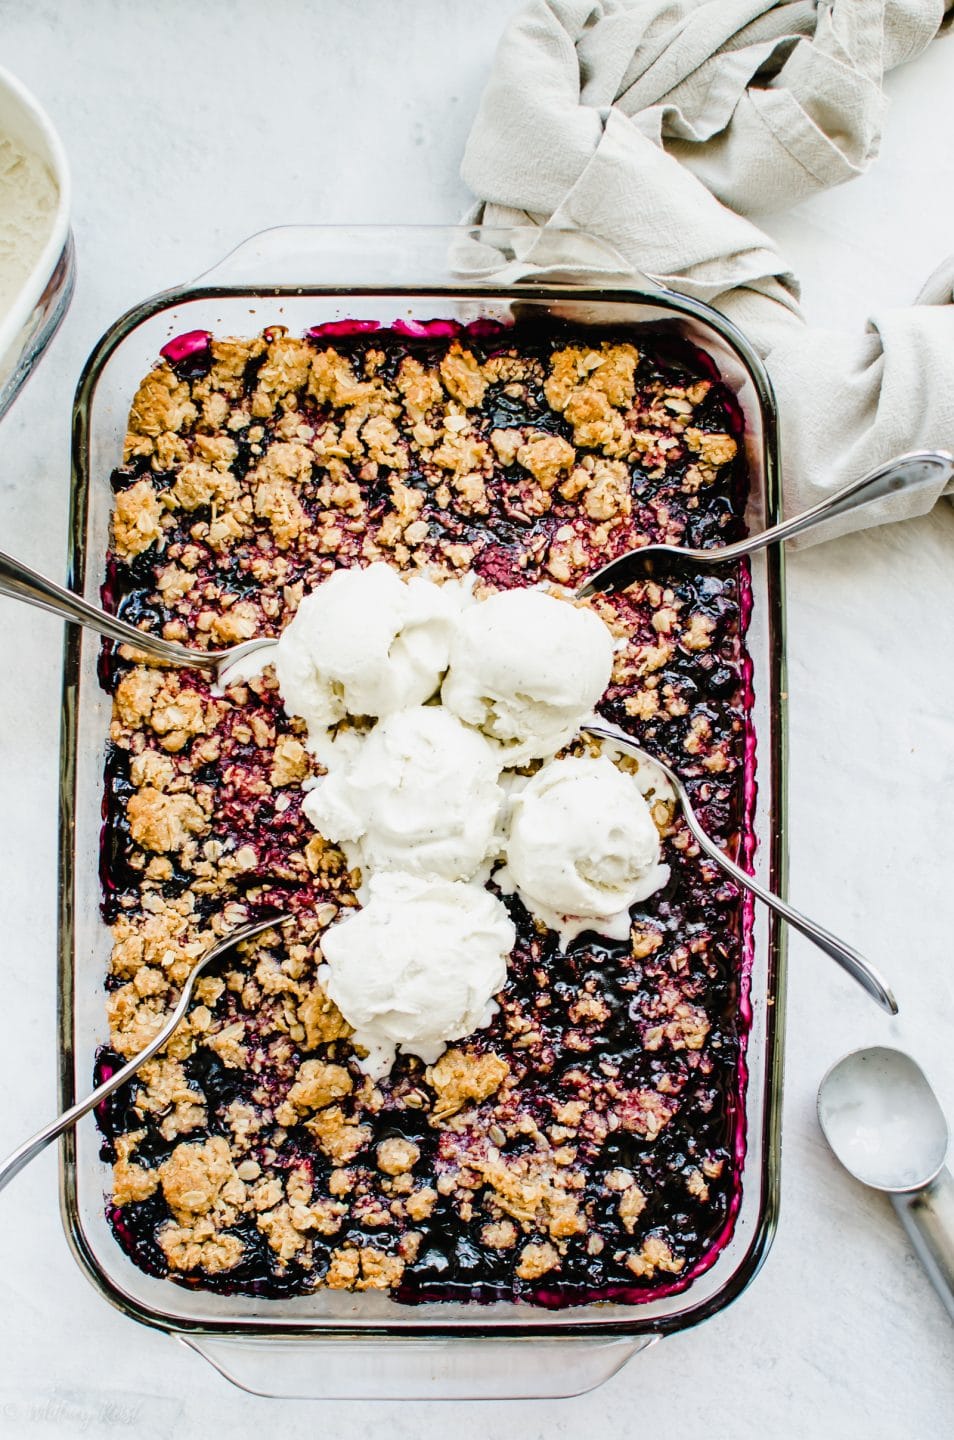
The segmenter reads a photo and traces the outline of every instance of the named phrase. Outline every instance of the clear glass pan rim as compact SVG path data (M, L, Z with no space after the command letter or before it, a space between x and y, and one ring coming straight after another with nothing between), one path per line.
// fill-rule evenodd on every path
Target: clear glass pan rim
M80 1224L77 1197L76 1147L73 1135L66 1136L61 1154L60 1197L64 1225L77 1261L103 1296L139 1322L172 1332L253 1338L296 1337L303 1339L387 1336L389 1340L427 1338L633 1336L681 1330L719 1311L745 1289L761 1265L774 1235L778 1206L782 1039L784 1015L784 949L782 928L772 918L768 926L769 944L763 1075L749 1077L749 1085L759 1083L762 1117L760 1208L748 1247L724 1285L705 1299L693 1303L690 1285L684 1306L666 1315L652 1315L652 1302L632 1307L625 1317L602 1318L599 1304L558 1313L514 1305L515 1318L490 1317L483 1306L473 1305L474 1320L415 1321L412 1311L400 1324L299 1321L289 1318L197 1322L146 1306L114 1284L103 1272ZM709 306L631 277L625 285L600 275L591 284L580 281L493 285L452 282L399 284L218 284L213 272L194 283L153 296L118 319L94 348L78 384L74 406L69 568L69 585L81 591L86 577L87 555L86 524L90 477L88 420L98 381L111 355L141 323L181 303L223 297L268 301L284 296L322 299L371 297L518 302L638 302L692 318L718 333L737 355L758 394L764 428L761 481L768 523L778 510L778 448L775 402L763 365L743 335ZM62 722L59 917L60 1005L60 1093L64 1107L75 1097L73 1004L76 735L82 636L71 626L65 636ZM760 756L770 749L771 823L768 864L775 889L785 886L785 768L783 555L773 551L765 560L772 640L770 673L765 677L771 696L770 734L757 734ZM359 227L362 233L404 239L424 227ZM450 227L426 227L429 234L454 235ZM334 232L342 239L357 232L347 227Z

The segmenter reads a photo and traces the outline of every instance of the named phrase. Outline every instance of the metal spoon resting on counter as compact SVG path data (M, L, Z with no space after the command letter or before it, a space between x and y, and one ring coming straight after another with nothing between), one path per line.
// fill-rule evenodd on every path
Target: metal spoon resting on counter
M954 1321L954 1178L944 1165L950 1137L944 1114L924 1073L910 1056L893 1048L874 1047L850 1053L832 1067L821 1082L817 1104L819 1123L834 1154L849 1173L862 1184L887 1193L912 1244L950 1316Z
M643 763L657 767L670 783L680 805L688 828L704 853L717 863L736 883L748 890L837 963L889 1014L897 1014L898 1006L890 987L876 969L859 953L831 933L796 910L746 872L727 856L705 832L694 810L687 789L673 769L653 755L639 747L624 731L607 722L583 725L584 733L617 746Z
M178 1001L160 1030L144 1049L134 1056L108 1079L24 1142L0 1163L0 1191L52 1141L121 1087L166 1044L184 1017L190 1005L196 981L212 962L222 957L236 946L270 929L285 924L292 916L279 914L236 928L208 949L197 961L184 984Z
M943 451L914 451L888 461L805 511L766 530L729 545L705 549L695 549L665 544L652 544L624 553L592 574L577 592L577 598L585 598L596 593L619 592L641 579L672 576L689 571L705 570L734 561L800 534L837 516L898 492L939 485L954 477L954 457Z

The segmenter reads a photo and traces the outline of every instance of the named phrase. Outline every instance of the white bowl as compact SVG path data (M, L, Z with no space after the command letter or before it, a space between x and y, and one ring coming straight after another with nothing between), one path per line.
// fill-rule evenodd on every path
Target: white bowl
M0 417L6 411L63 319L72 295L75 273L74 249L69 225L71 185L65 151L48 117L27 89L10 72L0 67L0 136L7 136L45 161L58 187L58 202L46 240L12 305L0 319Z

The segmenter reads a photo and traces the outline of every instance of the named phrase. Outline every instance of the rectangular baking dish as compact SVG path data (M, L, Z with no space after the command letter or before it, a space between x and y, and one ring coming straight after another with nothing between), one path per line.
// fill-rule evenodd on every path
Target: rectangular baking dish
M606 1303L549 1312L511 1303L398 1305L380 1294L325 1292L281 1301L208 1294L140 1273L109 1232L103 1200L111 1181L92 1116L63 1139L60 1202L68 1238L79 1262L102 1295L130 1316L186 1341L240 1385L268 1394L398 1396L574 1394L606 1379L639 1347L710 1316L738 1295L757 1271L772 1239L777 1212L784 958L779 924L761 906L752 913L752 955L739 995L745 1023L745 1154L741 1164L742 1193L733 1234L711 1266L684 1290L634 1306ZM298 335L314 324L344 319L403 320L550 317L613 330L675 331L711 353L744 410L751 488L747 520L751 530L774 523L778 515L778 448L774 399L762 364L744 338L711 308L623 272L614 253L591 241L584 269L576 236L572 269L563 261L560 233L456 228L328 230L296 226L257 235L194 284L156 296L120 318L96 346L80 380L74 405L70 586L98 602L112 505L109 472L119 463L130 399L164 343L178 333L200 329L243 336L279 323ZM107 1038L103 987L111 941L99 911L98 856L103 759L111 702L97 682L97 637L71 627L66 638L63 695L59 942L62 1105L89 1089L96 1050ZM784 887L783 558L775 551L754 557L748 649L752 663L757 766L755 874L776 892Z

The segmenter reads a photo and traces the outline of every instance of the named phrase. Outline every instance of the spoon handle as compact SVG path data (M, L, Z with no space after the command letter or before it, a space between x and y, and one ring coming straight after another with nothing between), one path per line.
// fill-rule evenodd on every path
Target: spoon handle
M920 1190L892 1195L891 1200L912 1245L950 1316L954 1321L954 1177L945 1166L929 1185Z
M684 804L683 811L687 825L701 847L724 871L802 934L843 969L889 1014L897 1014L898 1006L890 987L874 966L853 948L826 929L792 907L780 897L763 886L722 852L703 830L691 808Z
M0 1162L0 1191L50 1143L123 1085L165 1045L180 1023L189 1008L196 980L209 964L243 942L252 939L268 929L285 923L292 917L278 914L251 922L227 934L213 945L197 962L186 980L176 1004L153 1039L116 1072L92 1091L30 1137Z
M104 1082L25 1141L0 1163L0 1191L51 1142L118 1089L160 1050L180 1022L190 1003L195 976L194 972L171 1015L153 1040L142 1050Z
M724 871L802 934L846 971L889 1014L897 1014L898 1006L890 987L873 966L858 952L823 927L796 910L780 897L762 885L727 856L710 838L703 829L681 785L676 782L686 824L704 852L717 862Z
M954 458L945 451L915 451L889 460L807 510L756 535L712 553L710 557L724 562L794 537L826 521L898 492L939 485L954 476Z
M677 773L663 761L640 748L635 741L615 724L601 722L583 725L587 733L618 746L638 759L658 768L665 776L675 792L687 826L702 850L741 886L749 891L801 933L845 970L889 1014L896 1014L898 1009L894 995L881 975L863 956L834 935L793 908L773 892L767 889L729 858L707 834L694 810L689 793Z
M0 551L0 595L23 601L68 621L82 625L112 640L133 646L139 651L160 660L199 669L215 670L218 658L210 652L196 651L143 631L89 603L85 598L56 584L10 556Z

